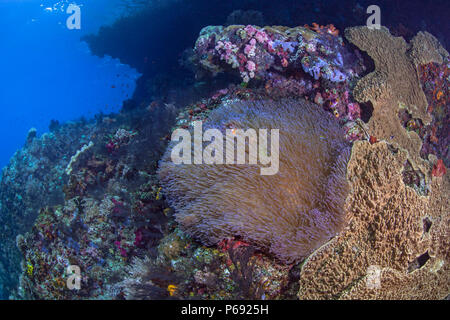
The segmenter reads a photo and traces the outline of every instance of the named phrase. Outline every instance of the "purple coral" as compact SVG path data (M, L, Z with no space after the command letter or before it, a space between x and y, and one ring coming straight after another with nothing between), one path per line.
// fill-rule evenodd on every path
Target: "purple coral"
M264 28L249 25L247 26L232 26L227 28L219 27L207 27L202 30L195 46L194 51L199 66L212 72L214 75L229 68L239 70L242 81L247 82L254 78L265 79L270 78L270 72L276 71L282 73L286 71L296 72L298 67L302 67L304 71L316 80L323 78L333 82L343 82L354 76L352 72L352 63L344 63L343 55L349 55L347 49L343 46L341 38L329 34L317 33L301 27L294 28L289 31L276 29L276 27Z

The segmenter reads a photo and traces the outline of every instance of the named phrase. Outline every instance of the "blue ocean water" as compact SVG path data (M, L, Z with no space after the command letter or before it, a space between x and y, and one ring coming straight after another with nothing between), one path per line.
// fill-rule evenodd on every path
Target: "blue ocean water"
M82 35L96 32L100 26L113 22L121 12L118 0L76 1L81 9L81 29L67 29L66 21L70 16L66 11L70 1L1 0L0 5L0 144L0 168L4 167L15 151L23 145L28 131L32 127L36 128L39 134L47 131L50 120L55 119L61 122L75 119L83 116L88 118L100 111L107 113L119 110L123 100L130 96L134 90L137 71L109 57L101 58L91 55L86 43L79 40Z

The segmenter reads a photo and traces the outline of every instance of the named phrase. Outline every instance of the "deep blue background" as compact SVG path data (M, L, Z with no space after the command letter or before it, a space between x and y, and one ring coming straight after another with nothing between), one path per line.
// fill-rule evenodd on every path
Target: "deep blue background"
M118 4L120 0L84 0L75 2L81 6L81 30L69 30L66 26L66 21L69 16L65 11L45 9L53 6L58 1L18 0L0 0L0 165L0 169L5 166L15 151L23 145L28 131L32 127L38 128L38 135L46 131L51 119L62 121L72 120L82 116L89 117L100 111L106 112L117 111L120 107L123 100L132 95L138 73L134 70L118 61L107 57L102 59L91 55L86 44L79 40L82 35L96 32L100 26L113 22L120 12ZM59 1L60 7L67 8L67 1Z

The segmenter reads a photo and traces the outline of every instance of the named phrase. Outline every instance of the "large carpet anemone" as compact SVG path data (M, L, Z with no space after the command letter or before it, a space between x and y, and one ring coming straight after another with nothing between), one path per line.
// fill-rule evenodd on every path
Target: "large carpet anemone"
M175 142L170 144L160 163L159 177L168 202L175 210L176 219L184 231L207 245L213 245L226 238L239 238L274 256L279 260L286 263L299 262L340 232L345 225L344 203L349 191L346 174L351 147L345 140L343 131L333 117L318 106L304 100L227 101L212 111L204 123L204 129L215 128L224 133L230 127L238 129L279 129L279 171L272 175L260 175L260 164L174 164L170 156Z

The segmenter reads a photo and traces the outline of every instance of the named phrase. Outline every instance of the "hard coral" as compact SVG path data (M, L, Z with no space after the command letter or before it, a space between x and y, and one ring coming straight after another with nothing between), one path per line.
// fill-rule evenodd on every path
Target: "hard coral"
M413 118L419 119L427 126L433 119L427 111L428 104L418 77L417 63L427 63L435 61L441 61L448 53L436 44L437 40L427 33L420 33L412 41L412 48L402 37L393 37L385 27L371 30L367 27L353 27L345 30L345 37L362 50L366 51L375 63L375 71L367 75L358 81L353 92L354 98L359 102L371 102L374 108L372 116L368 123L370 134L382 140L397 144L408 151L414 165L424 172L430 171L429 163L420 157L422 142L419 136L413 131L407 132L401 123L398 114L400 107L406 108Z
M420 31L411 41L412 48L409 51L409 55L417 66L434 62L439 64L443 64L443 58L449 55L447 51L443 48L439 42L434 36L427 32Z
M358 102L371 101L375 109L369 123L370 142L355 141L348 167L348 177L352 192L346 203L346 214L350 222L347 228L335 238L308 257L301 270L299 297L303 299L368 299L441 299L447 296L450 290L448 236L450 206L447 194L450 186L448 177L442 169L443 178L431 178L431 161L420 158L419 152L422 144L421 137L413 131L407 132L399 118L399 106L405 108L411 122L429 124L433 118L427 111L427 102L418 77L418 63L442 62L447 54L428 34L418 34L410 46L401 38L392 37L387 29L371 30L366 27L356 27L345 30L346 37L361 49L367 52L375 61L375 71L358 81L353 93ZM429 193L425 197L411 186L406 185L405 171L417 171L415 167L420 167L422 175L430 181Z
M226 238L236 236L273 254L281 260L287 262L299 261L338 233L345 223L342 207L348 190L345 178L346 165L349 154L349 147L339 126L329 113L324 112L319 106L303 101L285 100L280 102L266 101L226 103L212 111L205 125L222 131L229 126L246 130L250 128L280 129L280 166L279 173L271 176L260 175L259 165L176 165L170 161L171 148L169 148L160 165L159 175L170 204L176 209L176 219L188 233L198 238L205 244L214 244Z
M443 299L450 290L449 218L450 209L448 195L449 180L447 175L442 180L433 179L430 197L419 196L412 188L405 186L401 176L408 153L403 149L393 149L387 142L372 143L359 141L354 144L351 158L348 164L348 178L351 184L352 192L345 205L350 223L342 233L310 256L301 270L299 298L304 299L328 299L332 298L353 299ZM379 286L371 286L371 268L378 269Z

